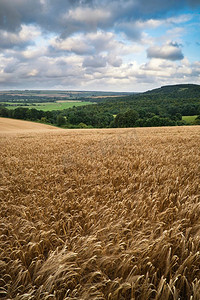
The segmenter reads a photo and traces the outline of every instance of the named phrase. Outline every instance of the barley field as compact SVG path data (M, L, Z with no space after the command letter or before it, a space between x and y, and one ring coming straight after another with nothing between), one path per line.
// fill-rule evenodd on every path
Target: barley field
M85 130L66 130L26 131L0 132L1 165L0 206L0 299L70 299L122 300L127 299L179 299L200 300L200 140L200 126L190 127L119 129Z

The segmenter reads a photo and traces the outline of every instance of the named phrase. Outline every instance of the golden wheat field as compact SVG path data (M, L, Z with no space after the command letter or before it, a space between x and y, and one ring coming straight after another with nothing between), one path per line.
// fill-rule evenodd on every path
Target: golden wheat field
M0 133L1 164L0 209L0 298L5 299L99 299L119 300L128 299L181 299L200 300L200 294L200 126L192 127L121 129L83 130L58 130L23 132L15 130L12 134Z
M10 134L17 133L21 132L20 133L24 132L28 133L33 132L44 132L52 130L58 130L58 128L51 126L43 124L26 121L19 120L7 118L1 118L0 116L0 134L7 133L12 133Z

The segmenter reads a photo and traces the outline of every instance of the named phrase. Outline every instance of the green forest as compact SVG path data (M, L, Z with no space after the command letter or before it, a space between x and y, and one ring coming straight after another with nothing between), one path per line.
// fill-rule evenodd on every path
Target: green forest
M174 126L179 125L196 124L200 124L200 85L186 84L184 85L176 85L166 86L142 93L128 95L124 95L120 97L102 97L91 98L87 95L87 101L95 102L95 104L80 106L61 110L45 111L39 110L35 108L19 107L12 109L6 108L4 103L0 103L0 116L18 119L41 122L67 128L103 128L136 127ZM195 116L190 123L182 116ZM31 96L31 102L42 102L35 96ZM50 102L48 96L42 100ZM7 102L11 99L7 96ZM52 99L52 101L56 101L56 97ZM11 97L12 101L15 98ZM26 102L28 102L27 95Z

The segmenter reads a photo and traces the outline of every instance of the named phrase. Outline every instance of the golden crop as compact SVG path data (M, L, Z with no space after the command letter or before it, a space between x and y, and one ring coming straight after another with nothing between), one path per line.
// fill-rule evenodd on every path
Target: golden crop
M99 299L133 299L181 299L200 300L200 138L200 127L190 127L121 129L89 130L57 130L52 132L3 134L0 137L1 161L0 212L0 298L5 299Z

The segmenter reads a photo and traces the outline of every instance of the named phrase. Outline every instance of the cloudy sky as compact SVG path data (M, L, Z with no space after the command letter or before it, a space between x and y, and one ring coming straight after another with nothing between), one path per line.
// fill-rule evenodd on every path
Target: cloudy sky
M125 91L143 91L168 84L187 83L200 83L200 0L0 0L0 89L51 89L84 90Z

